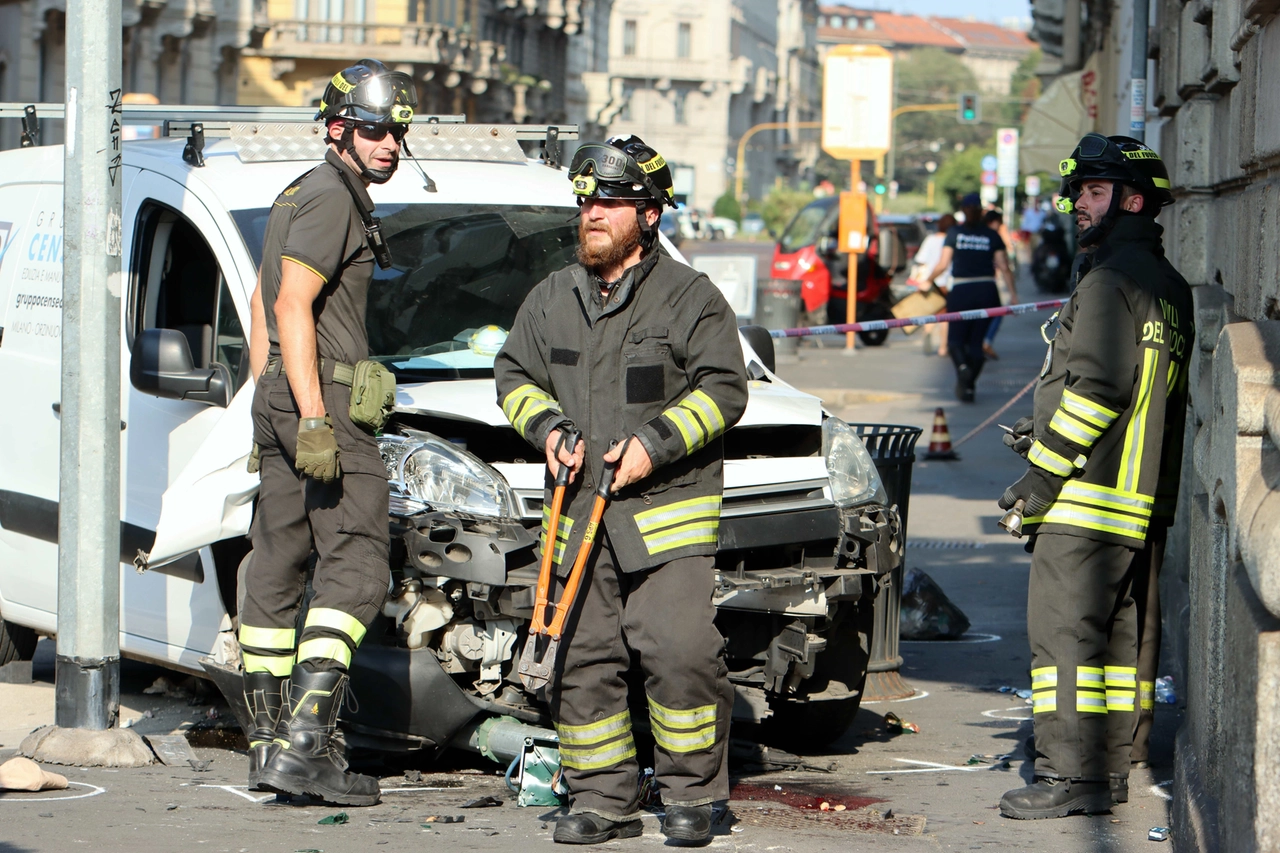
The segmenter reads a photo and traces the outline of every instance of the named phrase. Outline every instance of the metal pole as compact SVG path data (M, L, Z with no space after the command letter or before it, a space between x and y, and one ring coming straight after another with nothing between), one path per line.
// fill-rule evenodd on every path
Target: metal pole
M119 700L120 472L121 214L123 172L121 156L121 0L68 0L66 34L67 97L64 190L64 261L63 288L58 610L55 723L60 727L105 730L117 723Z
M1071 71L1080 69L1082 0L1065 0L1063 31L1063 71Z
M1133 27L1131 68L1130 116L1129 135L1141 142L1145 142L1148 38L1149 0L1133 0L1134 22Z

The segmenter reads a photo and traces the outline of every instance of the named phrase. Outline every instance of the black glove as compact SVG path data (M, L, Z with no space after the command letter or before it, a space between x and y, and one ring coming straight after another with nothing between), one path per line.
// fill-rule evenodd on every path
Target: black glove
M1018 481L1006 489L998 504L1001 509L1010 510L1019 499L1025 501L1024 517L1033 517L1041 515L1055 502L1066 480L1032 464L1025 475Z
M1029 417L1023 417L1014 424L1012 433L1006 433L1002 439L1004 444L1009 447L1016 453L1025 459L1035 440L1033 433L1034 425L1033 419Z

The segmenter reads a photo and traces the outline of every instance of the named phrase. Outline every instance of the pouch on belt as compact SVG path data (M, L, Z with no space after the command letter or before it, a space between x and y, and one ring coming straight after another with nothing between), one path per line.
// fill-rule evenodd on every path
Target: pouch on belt
M393 373L382 363L370 360L361 360L354 365L352 372L349 417L354 424L375 434L380 432L393 414L396 394L396 383Z

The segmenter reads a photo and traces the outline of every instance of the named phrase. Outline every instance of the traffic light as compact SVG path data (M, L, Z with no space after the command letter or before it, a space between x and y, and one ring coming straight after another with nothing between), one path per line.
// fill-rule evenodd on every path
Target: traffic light
M979 108L978 95L975 93L963 93L959 95L957 117L959 122L964 123L978 123L980 119L979 116Z
M875 193L878 195L884 195L886 192L886 185L882 183L877 183L874 188Z

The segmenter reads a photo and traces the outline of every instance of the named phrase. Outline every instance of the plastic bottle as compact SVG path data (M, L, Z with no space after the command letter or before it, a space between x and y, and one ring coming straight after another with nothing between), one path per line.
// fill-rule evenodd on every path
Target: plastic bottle
M1177 698L1172 677L1158 677L1155 683L1155 702L1162 704L1176 704Z

